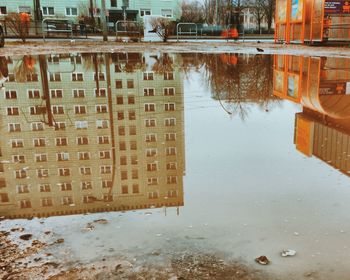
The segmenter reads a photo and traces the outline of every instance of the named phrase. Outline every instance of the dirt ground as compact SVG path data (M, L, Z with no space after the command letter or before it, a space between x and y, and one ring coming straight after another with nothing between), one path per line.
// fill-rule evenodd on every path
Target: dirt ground
M350 49L349 45L345 46L315 46L289 45L268 43L246 42L199 42L147 43L132 43L108 42L64 40L65 41L45 42L41 40L27 42L24 44L18 41L8 41L4 48L0 49L0 55L18 55L64 53L71 52L142 52L146 51L151 52L195 53L193 52L210 53L215 53L230 52L255 54L259 53L270 54L287 54L311 56L346 57L350 57ZM258 48L263 51L258 51Z
M179 280L214 279L223 280L227 279L236 280L260 280L273 279L264 273L258 270L251 269L246 266L234 261L225 261L213 255L197 254L184 254L176 256L169 260L169 264L162 267L158 267L151 265L137 265L134 260L126 260L118 257L106 259L86 265L69 265L55 261L50 261L50 253L43 253L49 246L60 246L64 248L64 240L58 240L50 244L45 243L33 238L24 228L12 228L10 231L0 231L0 279L7 280L28 279L73 280L84 279L126 279L130 280L147 279L163 280L167 279L172 280Z

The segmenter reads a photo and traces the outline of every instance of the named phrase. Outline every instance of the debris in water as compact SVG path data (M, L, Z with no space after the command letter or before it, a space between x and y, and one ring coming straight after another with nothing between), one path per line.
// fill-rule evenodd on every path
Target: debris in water
M32 238L32 234L24 234L19 237L19 238L23 240L28 240Z
M257 258L256 257L255 261L260 264L262 265L266 265L270 263L269 259L265 256L261 256Z
M102 224L106 224L109 222L105 219L97 219L99 220L95 220L92 222Z
M286 249L282 251L281 254L282 257L294 256L296 253L296 251L291 249Z

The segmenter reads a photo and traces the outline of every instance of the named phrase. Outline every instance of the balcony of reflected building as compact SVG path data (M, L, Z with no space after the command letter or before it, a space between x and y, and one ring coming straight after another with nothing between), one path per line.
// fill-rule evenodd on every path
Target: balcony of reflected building
M0 57L3 86L0 90L1 105L0 174L0 215L9 218L21 218L76 214L88 212L114 211L160 207L178 207L184 205L183 190L183 177L185 173L183 79L175 60L176 56L167 54L117 53L80 53L75 54L26 56L18 57Z
M309 157L313 155L350 177L350 60L342 57L306 57L286 55L274 55L274 95L302 105L302 113L296 113L294 142L297 150Z

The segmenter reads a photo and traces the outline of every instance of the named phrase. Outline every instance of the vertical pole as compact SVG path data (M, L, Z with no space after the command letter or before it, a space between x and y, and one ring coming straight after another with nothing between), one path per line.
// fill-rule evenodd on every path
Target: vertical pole
M106 5L105 0L101 0L101 18L103 34L103 41L108 41L108 34L106 18Z

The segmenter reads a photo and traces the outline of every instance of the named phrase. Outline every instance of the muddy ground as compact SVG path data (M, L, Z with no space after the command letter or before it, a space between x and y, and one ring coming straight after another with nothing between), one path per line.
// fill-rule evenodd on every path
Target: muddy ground
M0 279L6 280L27 279L48 279L52 280L85 279L128 279L132 280L145 279L157 279L161 280L169 279L173 280L218 279L222 280L229 279L254 280L273 279L260 270L254 270L238 262L232 261L224 261L217 256L204 254L180 254L170 259L168 264L163 266L145 265L137 264L135 260L128 260L122 257L117 257L105 259L88 264L68 264L63 261L52 261L52 254L45 252L50 246L56 246L65 247L64 240L59 240L49 243L44 242L34 238L25 228L20 227L0 232ZM43 235L52 235L52 232L44 232Z
M111 41L107 42L72 40L53 41L44 43L42 40L33 40L24 44L18 41L8 41L5 47L0 50L0 55L50 54L54 53L83 52L142 52L146 51L151 52L195 53L193 52L210 53L215 53L230 52L256 54L258 53L273 54L287 54L311 56L346 57L350 57L350 49L349 45L337 46L315 46L287 45L270 43L244 42L197 42L151 43L124 43ZM257 48L262 49L262 51L258 51Z

